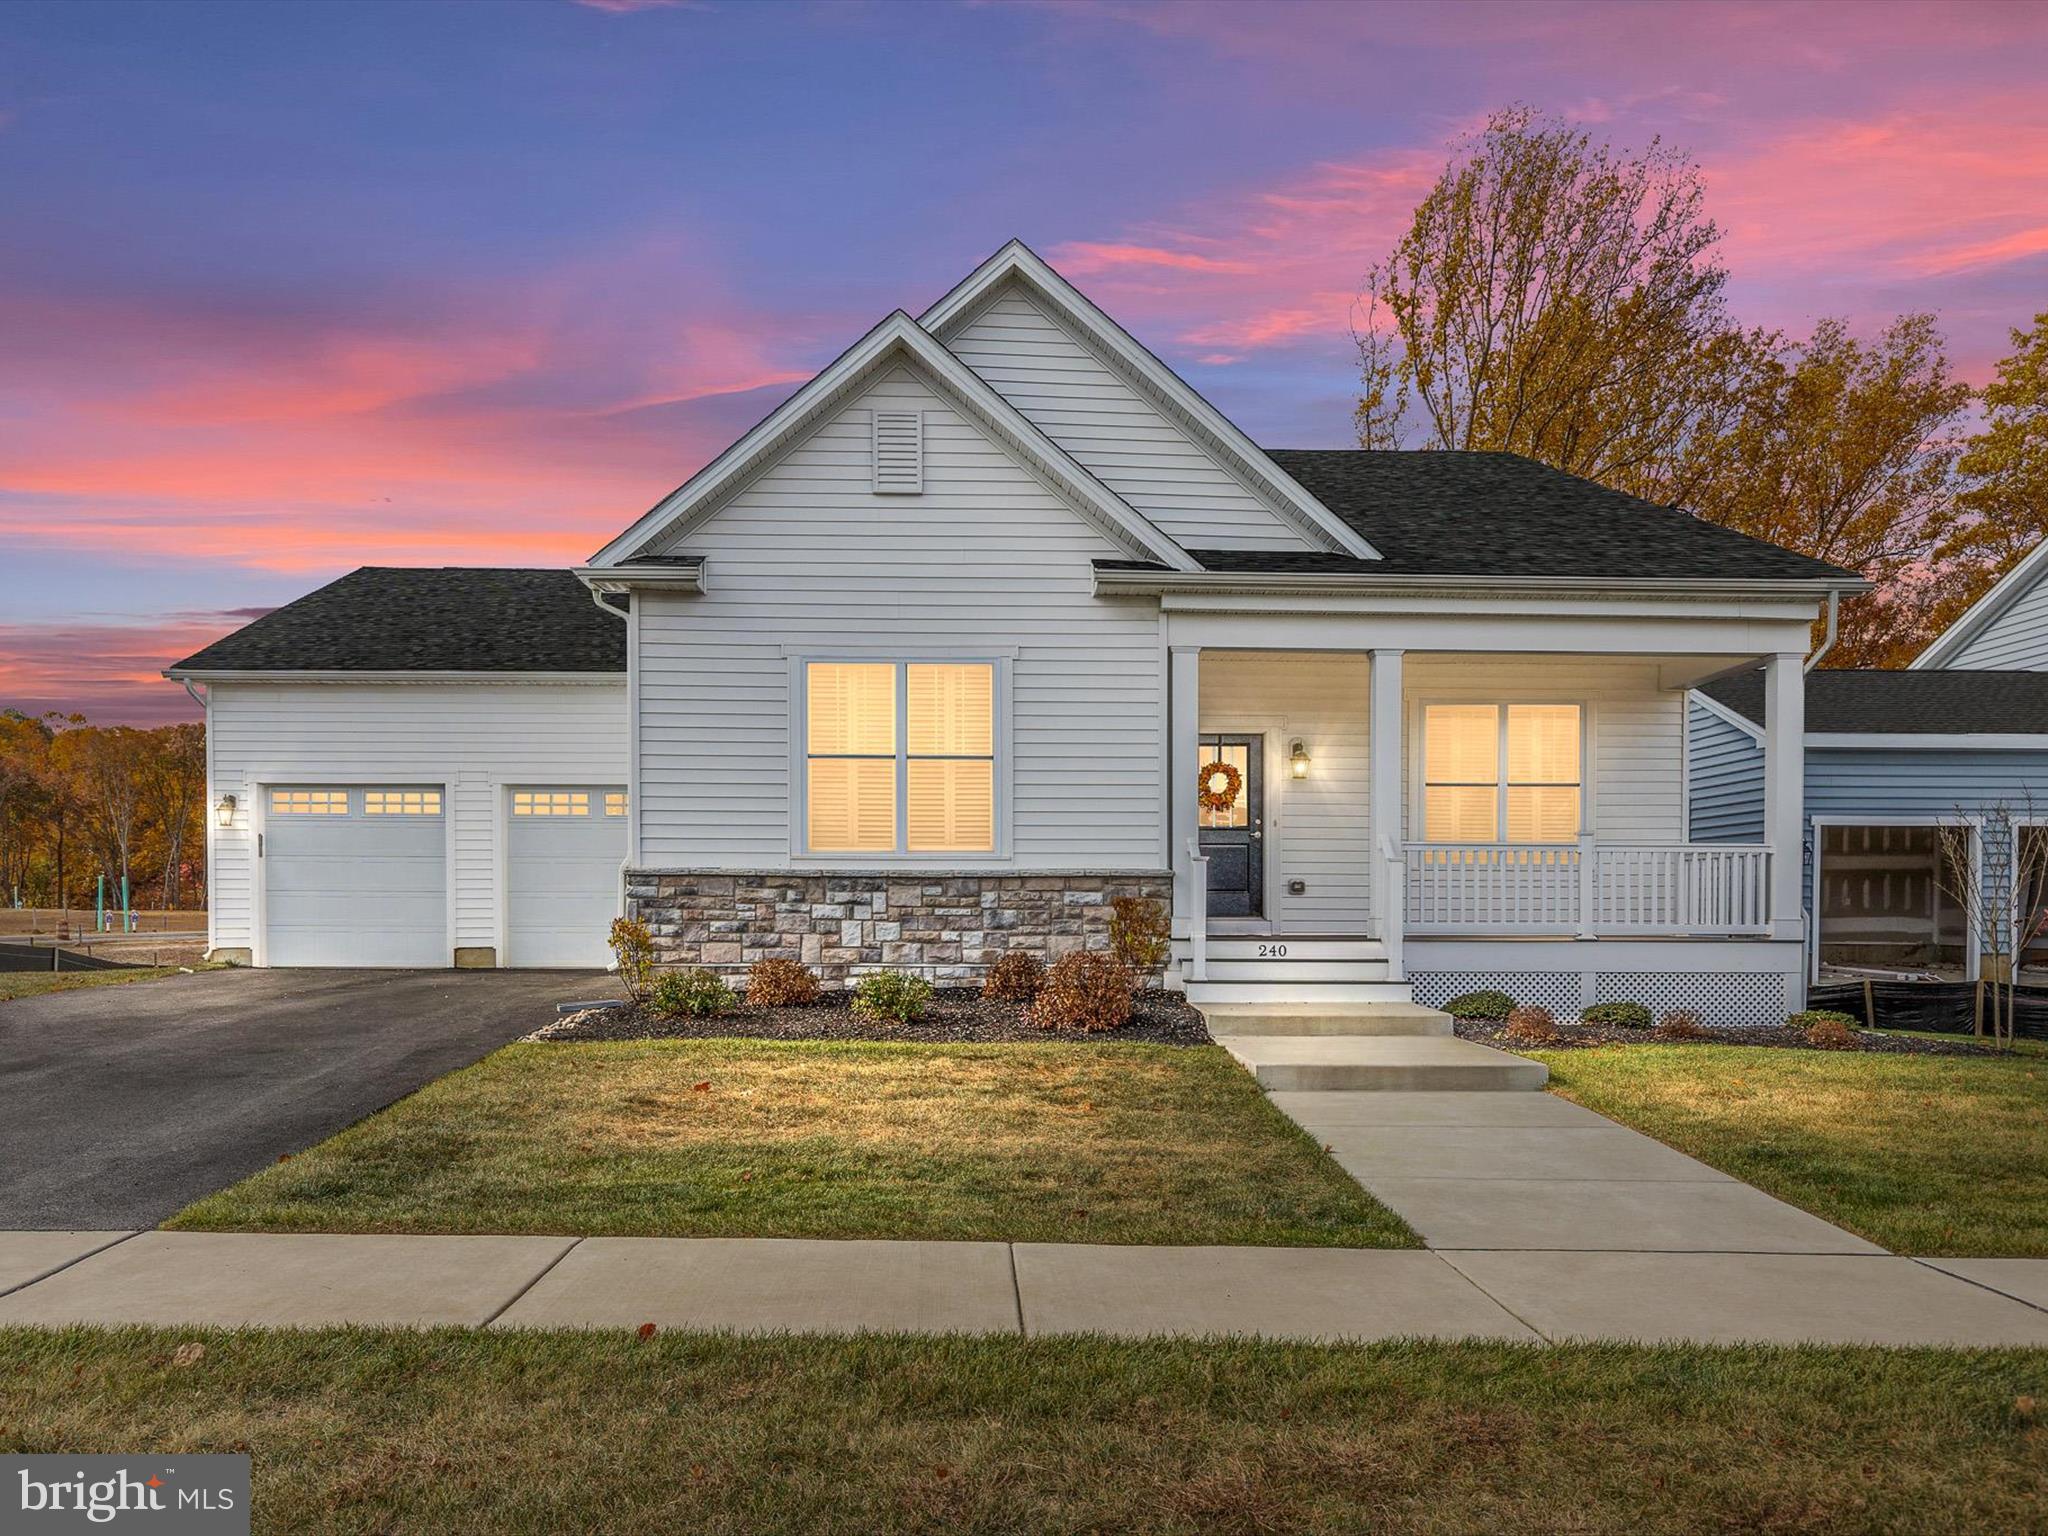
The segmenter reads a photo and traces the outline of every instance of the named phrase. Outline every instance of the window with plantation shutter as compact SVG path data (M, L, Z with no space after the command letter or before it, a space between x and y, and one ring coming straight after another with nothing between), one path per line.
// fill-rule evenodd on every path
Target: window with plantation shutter
M920 494L923 488L923 448L922 413L916 410L902 411L876 409L873 413L873 491L879 494Z
M1431 704L1424 709L1423 798L1424 837L1431 842L1564 843L1578 839L1583 820L1582 711L1577 704Z
M987 662L810 662L805 667L806 847L816 853L992 853L997 849L996 798L995 666Z

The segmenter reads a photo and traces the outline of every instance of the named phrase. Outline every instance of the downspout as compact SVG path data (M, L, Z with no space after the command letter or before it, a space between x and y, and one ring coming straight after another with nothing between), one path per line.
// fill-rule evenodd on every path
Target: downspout
M1838 627L1840 592L1831 590L1828 595L1828 599L1824 634L1821 644L1808 656L1802 672L1810 673L1830 651L1836 643Z
M629 848L618 869L618 915L623 917L627 911L625 895L628 871L632 865L637 839L629 834ZM636 764L629 763L628 771L629 803L629 828L637 832L639 814ZM620 608L605 599L607 595L592 585L589 589L594 604L602 611L624 622L631 622L630 610ZM633 632L629 629L628 712L637 712L638 702L634 692L636 680L631 662ZM637 748L637 731L629 725L629 752ZM616 957L607 969L616 971L618 967Z
M214 891L218 867L216 840L214 752L209 697L201 693L189 677L180 677L179 681L188 694L202 709L206 787L206 802L202 807L202 823L204 835L207 923L205 958L211 960L217 949L217 931L218 902Z

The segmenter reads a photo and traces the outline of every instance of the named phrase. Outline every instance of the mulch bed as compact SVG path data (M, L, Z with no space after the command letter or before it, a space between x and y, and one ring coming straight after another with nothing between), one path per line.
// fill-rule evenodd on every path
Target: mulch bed
M1457 1037L1514 1052L1626 1045L1743 1045L1816 1051L1825 1050L1937 1056L1978 1056L1996 1054L1991 1047L1971 1041L1932 1040L1854 1030L1855 1046L1817 1047L1807 1043L1803 1031L1777 1026L1710 1027L1709 1036L1698 1040L1660 1040L1648 1029L1558 1021L1559 1040L1555 1045L1527 1046L1505 1039L1505 1022L1460 1019L1454 1026Z
M566 1016L525 1037L530 1040L581 1041L732 1038L929 1043L985 1043L1035 1041L1106 1041L1198 1046L1212 1043L1202 1017L1177 994L1152 989L1138 994L1131 1021L1117 1030L1087 1034L1050 1032L1028 1024L1022 1004L989 1000L971 988L937 990L922 1020L906 1025L879 1023L854 1016L847 993L831 993L814 1005L775 1008L740 1005L727 1014L706 1018L670 1018L635 1005Z

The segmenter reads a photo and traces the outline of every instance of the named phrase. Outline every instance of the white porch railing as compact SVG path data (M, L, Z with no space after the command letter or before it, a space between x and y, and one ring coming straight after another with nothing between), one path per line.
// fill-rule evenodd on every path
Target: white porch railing
M1190 947L1188 979L1199 982L1207 979L1207 914L1208 858L1201 851L1199 838L1191 838L1188 842L1191 875L1189 889L1189 933Z
M1740 935L1769 932L1770 849L1766 846L1721 844L1615 845L1587 839L1561 844L1505 844L1411 843L1404 845L1406 926L1409 933L1464 933L1593 937L1654 934Z

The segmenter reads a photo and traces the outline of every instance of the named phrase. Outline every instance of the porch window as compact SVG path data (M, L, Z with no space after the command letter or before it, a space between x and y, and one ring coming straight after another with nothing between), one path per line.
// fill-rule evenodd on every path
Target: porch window
M995 670L991 663L810 662L805 669L807 846L818 853L992 853L995 849Z
M1432 704L1424 709L1424 838L1433 842L1561 843L1575 841L1581 832L1583 795L1581 707L1574 704Z

